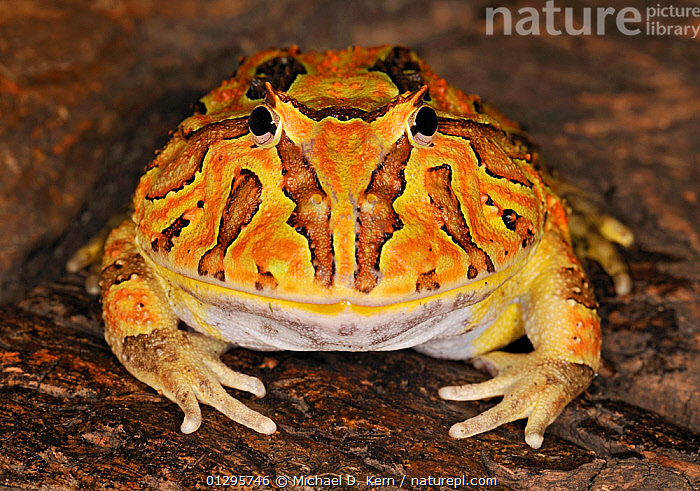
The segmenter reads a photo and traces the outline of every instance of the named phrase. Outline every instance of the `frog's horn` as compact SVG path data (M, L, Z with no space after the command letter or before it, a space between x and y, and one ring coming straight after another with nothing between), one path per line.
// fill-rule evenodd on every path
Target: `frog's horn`
M405 98L406 102L413 105L415 107L420 106L423 102L423 96L427 93L428 89L428 85L424 85L413 92L408 94Z
M266 95L265 99L265 103L274 108L279 100L279 96L278 95L272 86L269 82L265 82Z

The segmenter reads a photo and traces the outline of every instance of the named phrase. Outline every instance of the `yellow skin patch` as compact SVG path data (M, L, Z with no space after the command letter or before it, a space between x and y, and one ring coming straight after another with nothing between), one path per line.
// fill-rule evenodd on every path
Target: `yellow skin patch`
M468 400L504 395L504 400L488 412L452 427L450 435L460 438L487 431L506 422L527 417L526 442L537 449L547 426L591 381L600 361L600 331L593 295L570 244L565 208L535 169L537 156L519 128L473 96L460 92L432 73L425 63L405 48L379 47L300 55L296 49L263 51L245 60L234 76L202 99L207 111L186 119L147 169L134 195L134 215L113 231L106 243L101 286L107 342L129 371L179 404L185 413L182 431L196 431L201 421L198 402L209 403L242 424L267 435L275 432L275 423L230 397L221 386L235 387L262 396L265 392L261 381L227 369L218 357L230 344L260 349L377 351L413 347L434 357L469 359L497 376L484 384L441 388L442 398ZM526 333L536 351L518 356L494 351ZM178 331L178 318L200 333Z

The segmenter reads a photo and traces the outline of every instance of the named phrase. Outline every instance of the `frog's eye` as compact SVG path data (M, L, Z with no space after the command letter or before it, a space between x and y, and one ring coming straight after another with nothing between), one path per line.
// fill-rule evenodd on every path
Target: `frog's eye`
M413 145L421 147L427 146L431 144L437 132L438 124L438 119L435 110L429 106L424 105L413 112L407 121L407 132L409 139Z
M265 147L274 145L279 138L281 131L280 117L267 105L261 104L253 109L249 118L249 127L253 140L257 146Z

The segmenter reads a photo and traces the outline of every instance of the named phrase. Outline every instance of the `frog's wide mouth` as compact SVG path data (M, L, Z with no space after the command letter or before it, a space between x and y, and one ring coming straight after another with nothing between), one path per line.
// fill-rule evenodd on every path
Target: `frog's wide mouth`
M350 315L364 317L392 311L408 312L431 305L450 304L455 303L464 306L472 305L481 301L487 297L513 274L513 266L481 280L448 290L428 295L416 296L412 298L400 297L388 297L381 299L364 298L357 292L350 291L351 295L343 296L336 294L322 298L318 295L312 295L302 300L297 297L272 296L234 288L226 284L216 283L187 275L152 263L158 274L170 285L196 298L202 303L212 305L222 305L229 304L239 306L249 305L264 306L271 311L301 311L323 316Z

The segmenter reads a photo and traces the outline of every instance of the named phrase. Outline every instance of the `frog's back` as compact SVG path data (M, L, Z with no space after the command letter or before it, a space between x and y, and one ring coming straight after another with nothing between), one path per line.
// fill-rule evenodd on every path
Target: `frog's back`
M184 121L165 148L147 168L135 195L135 217L139 247L160 268L192 279L266 297L281 298L310 303L334 303L345 300L358 305L385 305L436 294L475 283L525 260L535 248L543 230L549 193L532 165L528 146L508 132L516 127L481 104L478 97L464 94L437 77L415 54L404 48L383 47L303 54L294 49L262 52L244 61L234 76L202 99L206 109Z

